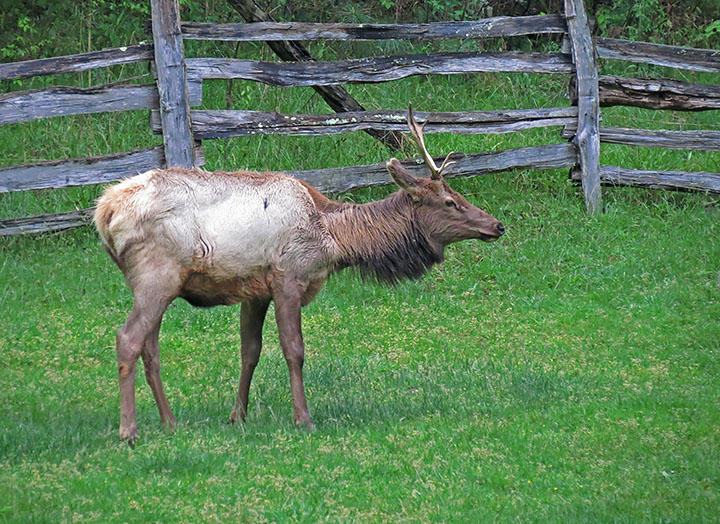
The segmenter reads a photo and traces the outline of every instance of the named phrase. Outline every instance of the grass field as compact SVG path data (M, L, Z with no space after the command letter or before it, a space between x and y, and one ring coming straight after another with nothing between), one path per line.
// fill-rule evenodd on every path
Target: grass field
M128 289L90 227L56 235L0 240L0 522L625 522L716 522L720 498L720 202L716 196L615 188L604 189L605 214L588 218L579 188L567 180L567 171L519 172L452 181L454 187L503 221L509 232L492 246L471 241L448 248L446 262L419 281L388 288L347 273L336 275L303 314L307 354L305 373L310 411L319 430L310 434L293 428L287 370L279 348L271 310L265 330L265 348L251 391L250 412L246 425L227 425L239 374L239 308L194 309L179 300L168 310L160 337L163 380L179 426L174 433L163 432L150 391L140 373L137 386L140 440L133 450L117 438L119 414L114 337L133 304ZM474 79L411 79L386 87L350 88L369 107L404 107L411 99L419 110L497 109L565 105L563 78L482 75ZM4 165L55 157L100 154L159 142L146 133L145 114L135 113L111 117L69 117L0 128L0 156ZM280 137L207 142L208 168L299 169L379 162L391 155L362 134L318 139ZM718 154L603 147L603 162L626 167L718 171ZM84 208L98 195L98 187L0 196L0 217ZM511 135L480 137L428 136L432 152L495 150L558 141L556 128ZM256 89L237 82L233 99L237 107L306 112L327 111L311 92ZM603 113L609 125L717 129L716 116L612 109ZM207 107L224 107L225 85L211 83L206 89ZM383 197L390 187L343 194L341 198L361 202Z

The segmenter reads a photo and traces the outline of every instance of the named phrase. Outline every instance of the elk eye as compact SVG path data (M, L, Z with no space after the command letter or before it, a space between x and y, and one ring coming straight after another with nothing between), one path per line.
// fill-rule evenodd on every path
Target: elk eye
M455 201L453 199L449 198L445 200L445 205L448 207L457 207L457 205Z

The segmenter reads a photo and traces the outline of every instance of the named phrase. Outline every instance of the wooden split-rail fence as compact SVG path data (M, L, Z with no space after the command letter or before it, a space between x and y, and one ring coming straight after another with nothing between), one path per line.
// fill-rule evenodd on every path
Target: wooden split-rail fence
M174 165L189 167L204 164L201 140L263 134L322 135L366 130L378 134L405 130L405 110L343 112L332 114L292 115L246 110L192 110L201 103L203 79L246 79L274 86L329 86L392 81L414 75L440 75L497 72L558 73L571 75L571 106L539 109L427 113L417 112L418 121L427 121L426 131L472 134L507 133L535 127L561 126L563 142L488 153L455 154L455 164L446 176L469 176L520 168L533 169L570 168L572 178L581 181L589 214L601 211L601 183L720 192L720 174L630 169L599 164L601 142L641 146L720 151L720 132L632 129L600 126L600 107L619 104L649 108L696 111L720 109L720 86L663 80L599 76L596 58L631 61L696 71L720 72L720 50L707 50L593 37L582 0L565 0L565 15L498 17L472 21L419 24L336 24L260 22L237 24L182 23L176 0L151 0L153 45L143 44L69 56L0 64L0 80L76 72L134 62L154 62L155 83L144 85L112 85L87 88L59 87L0 94L0 125L56 116L144 109L151 110L151 129L163 135L163 146L108 155L36 163L0 168L0 192L67 187L112 182L152 168ZM321 40L446 39L473 39L543 33L566 34L562 53L513 52L454 52L343 60L280 63L220 58L184 58L183 39L280 42ZM357 187L390 183L384 164L288 172L332 194ZM89 222L91 208L67 213L0 220L0 235L67 229Z

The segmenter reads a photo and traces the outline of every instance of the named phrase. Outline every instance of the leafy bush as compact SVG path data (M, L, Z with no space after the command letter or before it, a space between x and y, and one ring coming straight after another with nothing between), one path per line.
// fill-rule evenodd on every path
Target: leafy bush
M639 0L635 2L627 2L623 0L610 0L597 6L595 10L596 18L600 33L607 36L627 38L633 40L700 47L715 48L720 45L720 21L709 18L716 14L717 6L706 5L705 0L697 0L687 3L681 11L667 0Z

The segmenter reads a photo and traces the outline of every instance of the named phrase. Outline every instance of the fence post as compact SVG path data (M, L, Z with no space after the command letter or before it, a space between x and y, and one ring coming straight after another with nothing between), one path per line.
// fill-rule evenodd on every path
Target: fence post
M591 36L587 15L582 0L564 0L566 17L573 60L575 66L577 83L578 127L573 141L579 149L580 164L579 169L588 213L593 214L602 211L599 166L600 143L599 138L599 102L598 71L595 59L595 51Z
M155 63L157 72L157 83L165 153L166 166L176 166L190 168L195 165L194 144L191 125L186 67L184 57L183 41L180 29L180 21L178 0L151 0L152 30L153 35Z

